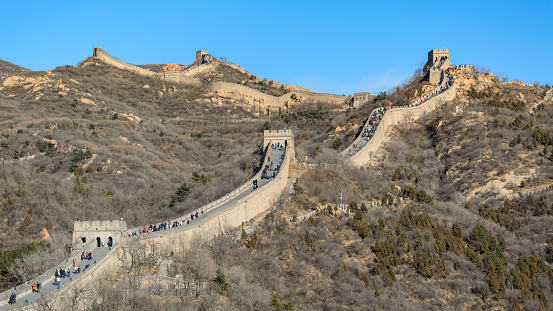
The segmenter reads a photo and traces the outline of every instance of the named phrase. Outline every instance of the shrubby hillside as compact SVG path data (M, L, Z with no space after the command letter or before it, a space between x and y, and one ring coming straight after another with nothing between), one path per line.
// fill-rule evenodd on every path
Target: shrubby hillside
M139 76L96 62L86 61L87 66L57 68L50 72L32 72L2 80L0 105L3 112L0 122L2 133L0 145L3 222L3 244L12 248L41 237L37 234L44 228L49 232L61 232L66 235L72 231L73 221L77 219L112 219L125 218L130 225L146 223L181 213L188 208L200 205L228 192L249 178L260 160L261 124L252 127L226 121L250 118L250 113L236 106L215 106L205 99L206 90L189 88ZM188 199L169 208L171 197L183 182L189 182L192 190ZM193 172L213 176L210 183L202 185L190 181Z
M408 81L355 110L337 111L322 103L307 103L284 110L281 115L263 116L247 105L211 103L209 90L186 87L139 76L87 59L79 67L61 67L49 72L31 72L2 80L0 108L7 113L1 115L0 164L3 258L13 267L25 267L18 259L59 247L66 242L74 219L126 219L131 225L151 222L179 214L230 191L251 176L260 163L262 130L290 128L294 131L298 163L289 172L300 180L293 194L286 194L250 235L245 233L198 242L194 251L170 255L169 276L180 275L184 281L213 283L217 290L195 296L174 292L136 290L122 273L102 282L99 293L111 299L100 299L94 302L94 309L288 310L431 310L548 310L552 305L553 237L550 230L553 218L551 101L536 107L551 87L504 81L477 69L454 71L457 90L456 99L415 122L388 130L389 140L365 168L357 169L338 159L338 153L354 140L373 108L405 105L433 88L417 72ZM214 71L202 73L204 79L239 83L263 88L265 84L222 64ZM22 279L21 269L1 271L5 285ZM174 197L176 191L184 182L192 189L187 197ZM295 217L309 213L313 206L322 212L304 221L294 221ZM335 209L341 194L351 214ZM130 274L156 274L157 265ZM18 160L29 155L38 155L32 159Z
M10 76L15 75L26 72L30 71L29 70L25 68L3 60L0 60L0 79L3 79Z
M110 219L124 218L130 226L146 224L177 216L226 194L244 182L257 170L262 158L261 146L264 129L280 129L301 124L296 142L300 157L311 141L311 132L316 131L322 135L319 150L334 152L328 137L331 129L338 127L343 118L340 112L328 110L326 105L314 103L289 108L289 118L259 116L249 107L228 102L212 102L210 90L183 86L141 76L106 65L92 57L77 66L59 67L47 72L28 72L0 80L0 129L0 183L2 216L0 240L4 250L16 250L14 254L6 252L6 269L11 266L16 258L21 258L30 243L48 242L52 253L65 254L75 220ZM3 271L4 286L18 281L13 273ZM185 197L175 194L182 185L191 190ZM48 262L44 267L55 264ZM33 262L28 265L42 265Z

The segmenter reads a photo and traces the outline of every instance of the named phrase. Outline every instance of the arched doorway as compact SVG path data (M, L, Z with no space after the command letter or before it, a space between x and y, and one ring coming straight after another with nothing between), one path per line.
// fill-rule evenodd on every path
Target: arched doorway
M108 247L112 247L113 245L113 240L111 236L109 238L108 236L108 241L107 243Z
M96 238L97 243L97 247L101 247L101 238L99 237Z

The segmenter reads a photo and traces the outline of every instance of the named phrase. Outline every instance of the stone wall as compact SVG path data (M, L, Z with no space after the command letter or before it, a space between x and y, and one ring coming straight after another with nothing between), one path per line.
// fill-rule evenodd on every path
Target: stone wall
M234 63L225 62L224 64L225 64L238 71L244 74L250 75L251 73L250 74L247 70L240 66Z
M191 214L198 212L207 211L218 207L224 204L228 201L243 193L245 191L251 188L253 180L260 179L262 174L262 170L259 170L256 174L243 184L226 195L218 199L189 212ZM261 168L265 167L268 163L272 150L271 148L265 148L265 156ZM187 214L169 220L169 222L178 222L189 217ZM136 227L129 230L130 234L131 233L142 230L144 227Z
M411 122L434 110L439 106L447 101L452 100L455 96L455 83L449 89L418 106L412 107L393 108L385 113L376 130L374 135L362 149L348 159L354 165L359 167L364 165L370 160L372 156L387 139L386 133L389 126L393 126Z
M198 64L191 66L183 71L181 71L184 75L189 76L190 76L203 72L203 71L213 69L216 65L215 63L211 63L209 64Z
M237 227L257 215L267 210L278 200L288 181L288 172L291 153L287 146L282 166L276 177L263 186L247 195L239 202L235 202L219 209L203 218L194 221L193 226L188 225L165 231L159 231L140 236L142 242L153 241L165 252L174 252L185 251L197 244L210 239ZM54 309L66 304L72 289L81 286L94 285L99 280L114 272L124 265L129 263L125 261L124 249L129 241L139 237L126 237L114 245L111 252L84 272L79 278L52 294L47 299L61 302L54 305ZM49 282L54 271L49 271L44 274L45 280L41 279L42 283ZM29 285L24 284L18 294L29 289ZM33 311L36 306L32 304L25 307ZM6 300L11 292L5 291ZM94 293L88 293L88 297L94 297ZM66 260L69 264L73 257ZM92 228L87 224L86 228ZM268 139L271 144L272 140Z
M209 88L220 96L229 97L227 94L240 94L244 98L248 97L252 98L253 102L258 102L261 104L261 108L269 108L269 106L273 108L283 107L288 103L292 102L291 97L293 93L303 96L305 101L324 102L335 105L343 104L347 98L347 96L341 95L322 93L311 92L311 91L300 90L287 93L280 96L275 96L267 94L243 85L225 82L213 82L208 84Z
M93 56L99 59L108 64L121 69L130 71L138 74L152 77L156 77L160 78L161 76L158 74L149 70L124 62L110 55L103 50L102 47L94 47L94 51Z
M149 240L154 240L166 252L178 252L185 251L192 247L232 229L239 227L255 216L269 209L279 198L286 185L288 178L289 163L291 154L287 148L282 166L276 177L268 183L256 190L246 196L238 202L234 202L217 210L206 217L194 221L193 226L188 225L165 231L154 232L149 234Z
M185 71L180 71L177 70L173 71L168 71L166 72L161 76L163 80L187 85L196 87L200 87L204 86L204 85L203 81L197 78L191 77L186 74Z
M259 103L264 110L269 107L274 108L284 107L290 100L293 92L303 96L305 100L309 100L315 102L325 102L336 105L342 104L347 98L347 96L333 94L313 92L299 86L297 91L287 93L280 96L273 96L259 91L243 85L225 82L214 82L208 83L200 79L189 76L210 69L217 65L214 64L200 65L196 64L183 71L167 71L162 75L133 65L122 61L108 54L100 47L94 47L94 56L108 64L112 65L115 67L133 72L137 74L158 78L169 81L196 87L207 87L215 92L222 93L242 94L242 98L252 98L254 102ZM229 63L225 63L242 72L248 73L245 69L235 64Z

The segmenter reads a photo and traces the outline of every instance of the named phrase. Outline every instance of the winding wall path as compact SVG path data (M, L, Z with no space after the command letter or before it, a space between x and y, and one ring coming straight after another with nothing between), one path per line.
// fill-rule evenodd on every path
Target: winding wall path
M369 139L363 137L363 133L371 126L369 123L370 117L366 122L360 134L350 146L340 153L340 157L349 161L355 166L360 167L369 162L372 156L387 139L386 134L388 127L406 123L413 122L421 117L425 114L436 109L440 105L455 98L455 83L450 84L447 75L443 82L428 94L412 103L408 106L396 107L392 107L388 110L386 110L375 131L373 136ZM377 108L370 114L372 115L381 108Z
M204 239L208 240L243 224L256 215L268 209L277 201L285 187L288 180L289 162L294 153L289 146L293 146L293 141L281 147L273 147L277 140L282 141L282 137L275 137L275 142L269 137L265 137L264 142L266 149L264 160L259 172L244 184L230 193L217 200L197 209L200 215L188 224L165 230L137 235L130 235L144 227L138 227L129 230L129 235L115 240L113 248L92 248L94 244L88 244L74 255L70 257L41 275L15 288L18 304L14 306L7 305L8 299L13 291L6 291L0 294L0 311L12 307L20 307L24 309L38 309L39 300L47 295L49 300L54 298L54 310L66 303L71 293L70 289L89 284L117 271L120 267L129 265L129 258L125 249L133 240L137 240L141 243L152 241L166 253L185 251ZM63 279L59 287L53 284L53 276L56 269L63 267L71 266L74 258L78 261L78 265L85 269L87 263L92 265L81 273L72 277ZM268 171L276 175L271 178L261 178L262 172L266 165L270 166L271 160L273 165L280 164L278 170ZM80 261L80 252L92 250L94 254L93 262ZM31 284L38 281L44 286L40 294L31 292ZM174 222L190 219L189 213L169 221ZM253 179L258 179L258 188L254 190L252 186Z
M151 71L122 61L110 55L101 48L95 47L93 56L104 62L118 68L136 73L137 74L166 80L196 87L205 87L215 92L237 92L245 96L257 99L262 99L264 107L284 107L294 93L301 95L306 100L310 100L314 102L324 102L339 105L343 104L348 96L335 94L321 93L317 93L303 88L297 87L300 89L278 96L273 96L248 87L243 85L226 82L209 82L190 76L215 67L217 65L211 64L195 65L190 67L183 71L169 71L162 75ZM246 71L241 67L232 63L233 68L242 71Z
M267 149L262 170L268 162L282 163L275 177L270 179L260 179L261 171L252 178L260 180L258 189L251 189L252 179L247 182L227 195L198 209L201 215L189 224L166 230L157 231L136 236L130 235L115 243L111 250L99 249L95 250L96 263L73 280L68 281L59 289L55 288L49 293L61 304L65 304L70 294L69 290L79 285L91 284L97 280L129 263L125 249L132 240L137 239L141 242L152 241L162 248L164 252L177 252L184 251L192 247L203 239L210 239L227 231L240 226L256 215L269 209L278 199L285 188L288 180L288 172L290 160L293 154L289 144L282 148L273 148L270 139L266 145ZM375 152L384 141L387 127L411 121L434 109L440 104L455 97L455 84L445 90L434 93L431 99L412 107L393 108L384 115L374 135L364 147L347 158L354 164L360 167L369 161L371 153ZM55 267L34 280L20 286L16 290L20 304L26 299L32 304L26 307L33 309L38 306L31 301L41 298L40 294L30 293L30 283L38 281L45 284L51 281ZM105 59L109 59L112 65L141 74L150 76L154 73L118 60L103 51L99 52L95 48L95 56ZM5 309L7 305L7 297L12 293L8 291L0 295L0 309ZM322 94L305 91L297 92L314 96L338 96L330 94ZM189 218L187 214L170 221L178 222ZM143 228L139 227L128 230L131 234ZM47 285L43 288L46 293L51 286ZM63 262L71 262L72 257Z
M539 106L540 105L545 103L545 102L553 100L553 89L549 89L551 90L548 90L543 100L535 104L530 110L529 114L534 114Z

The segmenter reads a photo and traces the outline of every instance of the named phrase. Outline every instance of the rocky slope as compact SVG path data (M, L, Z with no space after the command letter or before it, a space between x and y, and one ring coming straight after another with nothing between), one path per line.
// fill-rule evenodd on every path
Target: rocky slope
M3 60L0 60L0 80L1 80L10 76L16 75L22 73L30 71L30 70L25 68Z

